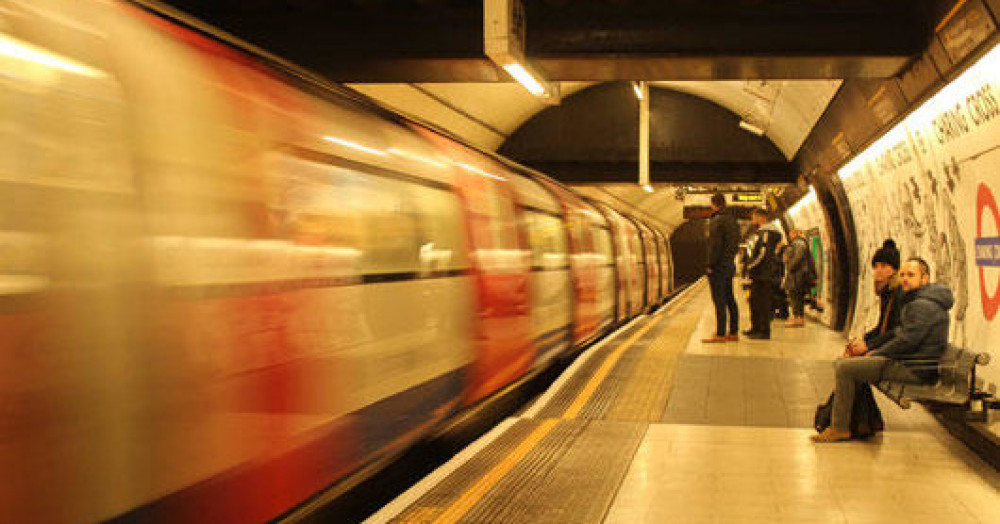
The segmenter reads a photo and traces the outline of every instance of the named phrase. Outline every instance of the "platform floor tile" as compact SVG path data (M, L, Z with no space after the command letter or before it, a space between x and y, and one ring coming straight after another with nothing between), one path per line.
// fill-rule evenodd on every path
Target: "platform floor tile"
M810 430L791 428L739 427L669 424L651 424L605 523L713 522L932 522L998 522L1000 475L942 437L921 432L901 431L887 433L876 443L864 442L817 446L809 440Z

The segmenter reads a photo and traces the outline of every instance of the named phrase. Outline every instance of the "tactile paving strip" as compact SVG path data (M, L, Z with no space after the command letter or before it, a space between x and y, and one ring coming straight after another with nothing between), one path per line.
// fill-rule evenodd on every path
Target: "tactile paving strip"
M576 417L588 419L655 422L659 420L666 406L677 363L704 307L704 297L692 300L686 297L665 316L659 324L640 337L621 356ZM606 347L602 354L590 359L562 388L541 411L538 416L552 418L563 417L580 392L617 346L642 329L643 323L620 336L617 344Z
M403 523L461 522L466 523L530 522L535 523L572 523L601 522L645 433L647 424L576 420L547 421L522 419L483 451L414 503L393 522ZM544 424L554 422L554 427L508 473L464 511L456 513L453 506L469 502L461 500L494 467L512 453L523 441Z
M614 343L602 348L602 353L591 358L582 365L577 371L563 386L542 410L538 414L538 418L558 418L562 416L573 402L590 379L602 365L616 346L629 338L642 328L643 323L638 323L619 335Z
M414 501L392 521L402 523L505 523L509 522L572 523L600 522L604 517L650 423L659 419L667 403L675 368L705 302L705 294L694 290L691 296L678 299L664 315L640 321L592 355L568 378L535 418L518 419L498 437Z

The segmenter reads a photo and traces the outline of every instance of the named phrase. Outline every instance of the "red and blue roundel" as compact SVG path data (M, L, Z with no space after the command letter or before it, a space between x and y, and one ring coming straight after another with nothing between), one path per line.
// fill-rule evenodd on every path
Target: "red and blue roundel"
M1000 280L998 280L996 288L991 294L986 288L986 284L984 272L987 267L1000 267L1000 235L1000 219L1000 215L994 196L988 187L983 184L979 184L977 192L977 211L975 249L975 255L978 272L980 292L983 310L986 320L991 320L995 317L1000 306ZM992 216L994 236L983 236L983 214L988 209Z

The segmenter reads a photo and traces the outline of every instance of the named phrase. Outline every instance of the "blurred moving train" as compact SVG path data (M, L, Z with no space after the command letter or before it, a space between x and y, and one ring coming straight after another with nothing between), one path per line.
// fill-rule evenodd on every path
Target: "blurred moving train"
M585 199L546 177L470 147L335 86L326 85L183 18L171 18L144 2L101 0L0 0L0 309L0 522L70 522L128 518L242 522L272 519L379 459L391 456L454 416L662 302L672 286L668 238L639 219Z

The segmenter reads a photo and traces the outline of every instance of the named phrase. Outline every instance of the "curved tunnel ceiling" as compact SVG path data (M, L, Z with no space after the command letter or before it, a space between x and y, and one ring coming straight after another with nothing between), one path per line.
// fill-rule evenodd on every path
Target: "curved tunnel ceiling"
M494 151L529 118L549 106L514 83L438 83L434 84L347 84L353 88L391 107L442 127L480 147ZM792 158L827 106L841 84L840 80L774 80L768 81L674 81L652 82L653 86L668 88L709 100L764 128L767 135L788 159ZM562 82L561 87L564 99L593 84L589 82Z
M529 120L551 106L530 95L519 85L512 83L443 83L439 84L348 84L353 88L393 108L439 126L482 148L496 151ZM653 82L652 86L683 92L712 102L743 118L751 121L766 130L766 134L785 158L790 160L813 128L841 84L841 80L789 80L783 81L676 81ZM650 195L633 184L605 184L600 186L576 186L582 193L620 208L631 209L657 222L669 233L685 221L682 216L683 202L675 197L673 188L663 186ZM564 101L595 83L589 82L562 82L561 87Z

